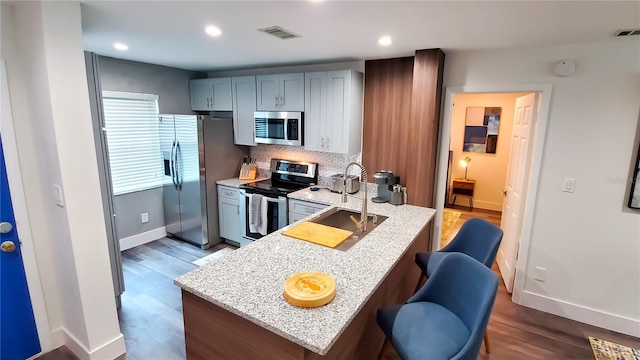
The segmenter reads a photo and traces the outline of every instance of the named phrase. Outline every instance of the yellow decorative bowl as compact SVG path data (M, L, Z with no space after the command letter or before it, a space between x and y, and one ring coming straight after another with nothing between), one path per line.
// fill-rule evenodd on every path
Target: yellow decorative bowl
M336 287L335 281L330 275L319 272L305 272L292 275L286 280L284 286L284 297L289 303L295 306L309 308L322 306L327 304L335 297Z

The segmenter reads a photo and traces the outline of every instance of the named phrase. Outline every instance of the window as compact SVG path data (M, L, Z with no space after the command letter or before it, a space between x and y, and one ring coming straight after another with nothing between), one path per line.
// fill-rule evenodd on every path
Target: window
M114 196L161 186L163 174L163 162L160 149L158 122L158 95L119 92L103 91L103 102L106 134L113 191Z

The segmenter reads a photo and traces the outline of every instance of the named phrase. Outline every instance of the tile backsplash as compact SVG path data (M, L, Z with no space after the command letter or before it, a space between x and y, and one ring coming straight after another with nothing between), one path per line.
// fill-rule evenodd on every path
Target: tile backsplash
M260 170L260 174L266 176L270 176L269 168L271 159L276 158L288 160L303 161L318 163L318 181L320 185L328 185L330 176L337 173L343 173L345 168L349 163L354 162L361 163L362 159L361 152L354 154L339 154L323 152L309 151L305 150L301 147L292 146L272 145L261 144L255 147L251 147L250 152L251 156L256 159L256 162ZM359 175L361 170L357 167L351 167L348 173ZM373 172L369 171L369 176L368 181L373 183Z

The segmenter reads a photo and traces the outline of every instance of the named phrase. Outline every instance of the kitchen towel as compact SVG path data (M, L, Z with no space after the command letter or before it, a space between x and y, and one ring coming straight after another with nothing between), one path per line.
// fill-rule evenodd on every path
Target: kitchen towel
M257 194L252 194L249 200L249 231L253 233L259 233L262 235L266 235L268 226L268 202L267 197Z
M260 207L261 207L260 216L260 224L258 228L258 232L262 235L267 235L268 221L268 197L262 197Z
M262 203L263 196L258 194L251 194L249 201L249 231L252 233L257 233L259 228L261 225L262 215L261 217Z

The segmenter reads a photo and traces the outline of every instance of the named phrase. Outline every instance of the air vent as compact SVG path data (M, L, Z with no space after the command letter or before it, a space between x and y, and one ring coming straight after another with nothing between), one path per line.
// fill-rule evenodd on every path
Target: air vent
M257 30L274 36L284 40L289 39L297 38L302 36L293 33L279 26L274 26L266 28L259 29Z
M618 30L615 34L616 37L632 36L636 35L640 35L640 29L629 29L625 30Z

